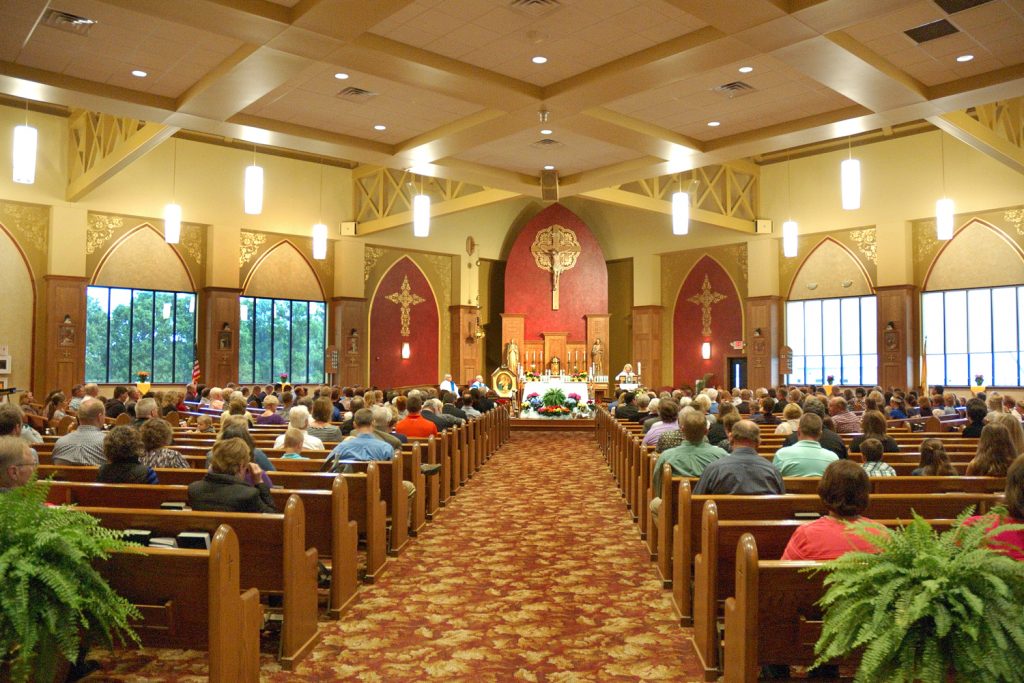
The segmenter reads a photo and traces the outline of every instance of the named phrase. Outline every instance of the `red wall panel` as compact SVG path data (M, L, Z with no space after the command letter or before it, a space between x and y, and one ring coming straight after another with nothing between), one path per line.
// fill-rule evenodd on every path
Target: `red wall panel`
M370 383L382 387L403 386L417 384L438 384L439 322L437 303L426 277L410 259L402 258L393 265L382 279L371 303L370 328ZM387 299L388 295L401 292L403 281L407 276L411 293L424 300L410 307L409 337L401 336L401 306ZM406 361L401 358L402 342L410 343L411 358Z
M604 314L608 312L608 282L607 269L602 249L588 227L576 214L559 204L554 204L538 213L524 228L516 238L508 257L505 275L505 313L525 314L525 339L540 340L542 332L568 332L569 341L586 341L585 314ZM549 271L544 271L537 267L530 249L538 232L554 224L573 230L581 247L581 252L574 267L560 275L560 306L558 311L551 310L552 277Z
M693 268L684 282L676 301L673 319L674 376L675 386L690 384L707 373L715 373L714 384L726 384L728 379L724 374L726 356L730 353L729 342L743 339L742 326L742 302L731 279L723 268L712 258L704 256ZM711 336L702 335L702 306L687 300L701 293L706 275L712 291L726 297L711 305ZM712 357L708 360L701 359L701 343L709 340L712 345Z

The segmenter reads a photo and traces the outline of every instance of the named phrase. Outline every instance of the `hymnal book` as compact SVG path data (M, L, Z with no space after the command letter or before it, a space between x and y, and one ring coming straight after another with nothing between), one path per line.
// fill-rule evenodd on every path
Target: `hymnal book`
M149 541L149 547L166 548L176 548L177 544L175 538L171 537L151 537Z
M127 529L125 532L124 540L144 546L149 546L152 532L148 530L136 529Z
M180 511L185 509L187 505L184 501L166 501L161 503L160 508L166 510L176 510Z
M209 533L205 532L180 532L177 537L177 547L182 548L209 550L211 538Z

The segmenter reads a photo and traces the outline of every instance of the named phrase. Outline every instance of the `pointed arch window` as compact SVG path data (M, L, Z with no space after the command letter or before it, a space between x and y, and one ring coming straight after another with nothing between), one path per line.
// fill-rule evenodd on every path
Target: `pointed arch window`
M831 374L835 384L872 385L877 384L877 300L874 296L803 300L786 302L786 339L793 352L792 373L787 376L787 383L823 385Z
M239 381L243 383L271 383L279 381L282 374L287 374L289 383L320 383L324 381L324 360L326 341L326 304L322 301L313 301L240 297Z

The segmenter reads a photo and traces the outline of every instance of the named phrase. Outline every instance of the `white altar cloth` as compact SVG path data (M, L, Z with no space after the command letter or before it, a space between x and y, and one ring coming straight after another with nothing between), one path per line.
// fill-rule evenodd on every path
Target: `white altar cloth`
M522 400L536 392L542 399L546 392L552 389L561 389L568 398L568 394L577 393L581 398L581 402L585 403L589 400L588 385L586 382L576 382L562 379L555 377L549 379L537 381L528 381L523 384L523 389Z

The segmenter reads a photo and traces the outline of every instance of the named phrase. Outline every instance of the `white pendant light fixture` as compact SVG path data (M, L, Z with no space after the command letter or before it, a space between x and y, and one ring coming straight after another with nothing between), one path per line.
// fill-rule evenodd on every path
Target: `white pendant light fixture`
M843 210L858 210L861 205L861 177L859 160L852 158L852 139L850 139L849 158L841 162L841 184L842 206Z
M244 213L251 215L257 215L262 212L264 181L264 175L262 167L256 165L256 152L254 144L253 153L253 163L245 168L244 181Z
M164 207L164 234L165 242L172 244L178 244L180 239L182 211L181 206L176 203L176 155L177 139L175 138L173 144L172 197L172 202L168 204Z
M790 218L783 223L783 251L784 257L790 258L796 256L798 252L798 223ZM791 211L791 160L787 159L787 201L788 207Z
M28 125L28 101L26 100L25 124L16 126L14 130L13 147L13 182L24 184L34 184L37 150L37 129Z
M315 260L325 260L327 256L327 226L322 221L323 181L324 166L321 159L320 170L321 170L320 179L320 220L312 227L312 255Z
M413 197L413 233L414 237L429 237L430 221L431 201L429 196L423 193L422 177L420 180L420 192Z
M687 235L689 230L690 206L690 197L688 193L682 191L682 179L680 174L678 191L672 194L672 227L674 235Z
M943 197L936 201L936 227L938 240L948 240L953 237L954 215L954 201L946 196L946 191L944 157L944 138L945 134L940 130L940 161Z

